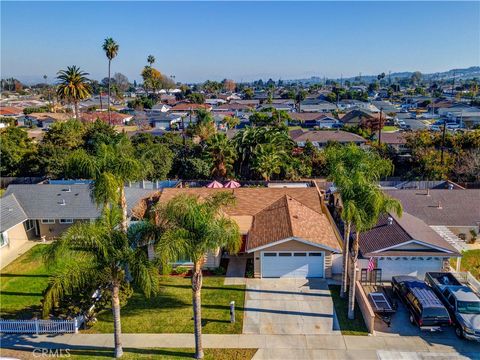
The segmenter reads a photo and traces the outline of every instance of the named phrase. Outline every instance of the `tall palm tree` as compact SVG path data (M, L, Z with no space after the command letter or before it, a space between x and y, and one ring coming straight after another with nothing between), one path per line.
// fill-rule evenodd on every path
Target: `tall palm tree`
M101 144L92 155L81 149L75 151L67 158L66 173L70 176L77 178L93 179L92 195L97 203L105 206L109 203L118 203L122 211L121 229L126 233L128 228L127 219L127 204L124 185L126 182L140 179L148 167L135 158L134 154L134 150L128 139L124 137L120 137L114 144Z
M276 148L273 144L262 144L257 146L254 152L255 158L253 162L253 169L259 173L265 181L270 181L272 175L278 174L280 173L285 156L284 152L280 149Z
M355 235L351 253L352 260L349 292L348 315L348 319L354 319L355 299L356 268L358 260L359 250L359 241L361 232L367 231L376 225L381 215L393 212L398 216L402 216L402 207L399 201L388 196L374 183L367 184L363 183L355 189L356 193L354 201L356 208L355 214L353 217L353 221L355 228Z
M108 103L107 107L108 113L109 124L111 124L110 98L111 94L111 62L118 54L119 49L119 45L111 38L108 38L104 40L104 41L102 48L105 52L106 56L108 60Z
M148 55L147 59L147 63L148 62L150 67L152 66L156 59L155 58L153 55Z
M76 119L79 119L78 102L89 97L91 94L90 86L87 77L88 73L84 72L78 67L76 65L69 67L65 70L60 70L57 74L58 85L57 90L57 96L61 99L69 103L73 103L74 107L74 115Z
M126 234L118 229L121 219L121 214L117 207L105 207L101 217L93 223L87 222L78 222L68 229L61 238L53 243L46 254L47 264L53 264L58 260L67 261L66 265L61 267L50 279L44 297L43 308L44 316L48 316L52 309L66 296L74 292L81 292L88 288L101 289L104 295L111 296L111 303L113 316L114 332L115 358L120 358L123 353L121 338L120 299L120 294L124 285L128 283L127 275L140 290L148 297L157 292L159 288L158 270L148 260L145 251L127 238Z
M234 196L229 192L220 192L201 200L195 196L183 194L174 198L158 210L160 218L166 223L166 229L156 246L156 254L164 261L174 261L180 258L189 257L193 263L192 286L192 297L194 317L195 343L195 357L199 359L203 358L201 311L202 269L206 253L223 247L233 254L239 250L241 243L241 238L238 226L233 220L223 214L222 209L234 202Z
M227 176L227 173L231 171L237 154L233 145L224 133L217 133L208 139L206 143L206 150L208 157L212 162L212 166L211 170L213 177L223 179Z

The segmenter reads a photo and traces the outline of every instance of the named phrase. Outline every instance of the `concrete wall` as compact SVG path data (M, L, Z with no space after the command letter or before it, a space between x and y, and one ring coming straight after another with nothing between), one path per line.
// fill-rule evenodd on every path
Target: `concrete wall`
M363 289L359 281L356 281L355 286L355 297L359 308L361 312L364 319L365 324L370 334L374 334L375 315L369 303L368 298Z
M34 231L33 229L27 232L25 229L24 223L20 223L6 231L5 232L8 240L8 244L0 248L0 253L3 264L6 259L10 257L20 249L24 245L29 241L29 238L31 238Z

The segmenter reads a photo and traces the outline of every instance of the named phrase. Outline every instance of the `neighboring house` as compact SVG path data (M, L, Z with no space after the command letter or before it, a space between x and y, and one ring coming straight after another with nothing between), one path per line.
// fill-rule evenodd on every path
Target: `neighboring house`
M228 102L224 99L218 98L210 98L205 100L205 103L210 105L215 106L227 103Z
M254 277L291 277L296 278L315 277L328 278L332 276L334 263L341 261L340 236L330 221L320 193L314 186L307 188L246 188L228 189L184 188L164 189L160 197L160 203L165 203L180 194L189 194L204 198L219 191L227 191L232 193L236 200L234 205L223 210L225 214L237 222L242 236L241 254L254 259ZM206 255L204 267L210 268L219 266L221 255L221 248ZM185 265L191 265L187 260Z
M23 116L23 109L18 107L6 106L0 106L0 117L12 117L17 118Z
M49 129L51 125L57 122L63 122L74 117L72 114L60 113L32 113L25 116L24 121L30 122L35 124L45 130Z
M309 141L315 146L319 148L324 148L329 143L336 142L342 144L354 143L359 146L365 145L367 141L362 137L356 134L344 131L338 130L323 130L321 131L300 131L290 132L292 139L296 142L299 147L304 147L306 142Z
M410 275L423 279L426 272L448 271L450 258L462 257L456 249L433 230L423 221L405 211L401 218L394 215L383 215L373 228L360 234L359 245L359 259L358 266L363 275L377 277L384 281L390 281L392 276L403 275ZM368 265L370 260L374 261L375 271L367 271ZM356 236L353 228L352 239Z
M388 101L379 101L375 100L370 103L373 105L378 109L377 111L383 110L381 111L386 114L393 113L397 113L400 112L400 108L398 108Z
M133 115L127 114L111 111L109 116L108 111L98 111L94 112L80 113L80 119L85 122L94 122L97 120L107 123L111 123L113 125L123 125L127 123L133 119Z
M185 103L177 103L168 110L171 112L177 112L194 111L203 109L204 110L210 111L212 110L212 106L208 104Z
M223 104L218 106L213 109L213 112L224 113L233 113L235 116L240 117L244 116L247 113L252 112L255 108L255 107L251 105L245 104L229 103L231 104Z
M171 107L171 106L168 105L163 103L158 103L160 104L156 104L152 107L151 111L157 112L161 112L164 113L169 111ZM165 101L168 101L168 99L165 99ZM173 100L175 100L174 98Z
M254 99L246 100L232 99L230 102L230 104L235 104L246 105L254 108L260 105L260 100Z
M359 109L364 109L368 110L369 103L363 102L359 100L349 99L344 99L339 101L338 106L339 109L344 111L356 108Z
M331 128L341 122L337 119L332 115L328 113L301 113L293 112L288 114L292 120L297 121L304 127L310 127Z
M272 108L278 111L284 111L288 112L293 110L294 106L290 105L291 104L279 103L274 103L272 102L271 104L265 103L258 109L261 110L265 110L272 109Z
M0 246L0 255L14 252L26 242L30 240L37 240L41 239L50 240L57 238L74 223L82 221L92 221L100 215L101 209L92 201L90 183L69 183L66 184L9 185L3 197L0 198L0 232L2 236ZM152 190L125 187L129 217L133 207L141 200L151 194Z
M300 104L300 111L305 112L331 112L335 110L337 110L337 106L334 104L330 103L330 102L317 99L309 99L302 101Z
M147 116L149 122L152 127L156 129L167 130L171 128L173 124L180 124L182 120L182 114L176 113L153 112L149 112Z
M380 121L380 115L383 123L387 122L388 116L384 113L366 111L366 110L355 109L350 111L346 114L340 119L343 124L347 126L366 126L370 122Z
M381 142L386 145L397 154L404 154L410 151L410 149L406 147L406 132L386 132L382 131L381 138ZM377 139L379 135L375 135L375 139Z

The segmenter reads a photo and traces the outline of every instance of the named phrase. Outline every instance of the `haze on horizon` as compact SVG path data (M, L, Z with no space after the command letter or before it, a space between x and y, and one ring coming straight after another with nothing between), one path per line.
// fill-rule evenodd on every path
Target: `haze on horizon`
M88 2L78 3L56 2L9 2L1 1L1 77L14 77L27 82L40 82L45 73L51 83L57 71L75 64L90 73L90 78L101 79L106 76L107 62L101 47L104 38L113 37L120 45L119 56L112 62L112 73L120 72L128 76L131 81L140 79L140 73L149 53L156 57L155 67L167 75L174 75L177 81L198 82L231 78L237 81L249 81L259 79L294 79L315 76L332 78L402 71L438 72L480 64L480 2L294 2Z

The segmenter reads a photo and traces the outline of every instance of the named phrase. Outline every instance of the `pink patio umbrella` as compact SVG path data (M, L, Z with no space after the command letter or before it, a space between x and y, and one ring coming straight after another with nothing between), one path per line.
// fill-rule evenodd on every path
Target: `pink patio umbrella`
M215 180L216 181L214 181L210 183L205 187L209 188L223 188L224 186L219 182Z
M225 184L224 187L227 188L237 188L241 187L240 183L237 182L233 180L231 180Z

